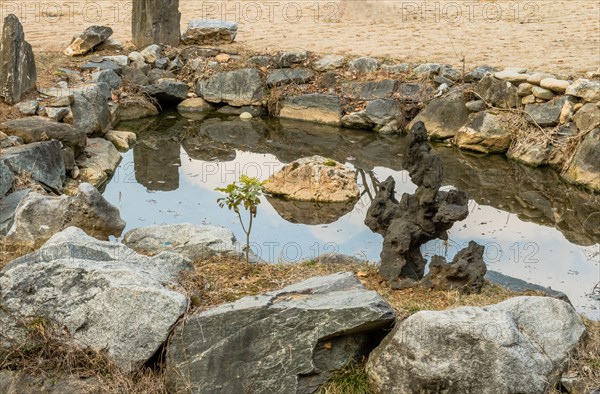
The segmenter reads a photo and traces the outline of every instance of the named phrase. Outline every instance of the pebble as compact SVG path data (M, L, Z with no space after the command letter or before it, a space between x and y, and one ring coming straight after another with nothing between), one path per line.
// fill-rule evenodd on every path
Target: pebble
M518 95L521 96L527 96L531 94L532 94L532 88L535 86L530 83L526 82L519 84L518 89Z
M527 96L526 96L522 98L522 104L526 105L527 104L532 104L536 102L536 97L532 94Z
M216 56L215 55L215 60L220 63L226 63L230 60L230 56L229 55L224 53L221 53Z
M549 100L553 98L554 97L554 93L550 90L541 87L535 86L532 89L532 93L536 98L544 100Z
M247 120L251 119L254 117L248 112L243 112L239 115L240 119Z
M475 101L470 101L465 104L467 108L469 111L474 112L479 112L485 110L487 106L483 100L473 100Z
M503 70L505 71L497 72L493 75L498 79L504 80L513 83L520 83L527 82L527 81L530 76L529 74L525 74L510 70Z
M140 63L145 63L145 59L143 55L139 52L135 51L133 51L128 55L128 59L132 62L137 63L142 62Z
M536 85L540 85L540 83L543 79L550 78L556 78L556 76L552 74L546 73L534 73L532 74L531 74L527 81L528 83Z
M565 93L566 89L569 87L570 83L569 81L556 79L557 78L545 78L540 81L540 86L543 88L551 90L558 93Z

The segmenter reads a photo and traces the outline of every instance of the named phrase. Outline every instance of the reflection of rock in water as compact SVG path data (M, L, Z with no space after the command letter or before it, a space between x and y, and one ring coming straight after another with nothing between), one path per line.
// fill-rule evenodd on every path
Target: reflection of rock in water
M252 150L264 138L267 133L266 125L261 120L242 120L236 117L223 119L221 118L211 118L193 126L193 127L186 135L182 142L183 147L190 158L198 160L206 160L233 161L236 156L235 149L245 149Z
M341 203L326 203L302 201L296 201L267 196L267 200L284 220L293 223L298 223L310 225L328 224L336 221L340 218L353 210L357 200Z
M138 182L143 185L149 190L158 191L167 191L176 190L179 186L180 148L180 143L171 139L168 135L157 135L156 134L146 136L134 146L133 150L135 177Z
M449 184L467 191L472 199L479 204L492 206L518 215L519 219L557 228L572 243L587 246L600 243L600 197L587 192L563 181L555 170L548 168L533 168L497 155L481 156L458 150L441 147L434 151L444 159L444 184Z

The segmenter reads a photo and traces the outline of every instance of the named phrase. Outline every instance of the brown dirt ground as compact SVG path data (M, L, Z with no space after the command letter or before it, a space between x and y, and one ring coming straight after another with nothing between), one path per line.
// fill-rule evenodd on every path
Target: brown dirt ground
M232 48L243 47L258 51L271 51L281 49L304 49L319 53L336 53L350 56L369 55L410 62L442 62L461 66L463 57L467 68L482 64L498 66L519 66L574 75L600 70L600 2L596 0L516 1L509 0L343 0L337 1L315 0L248 1L238 0L180 0L183 30L189 20L196 18L210 18L234 20L239 23L238 37ZM114 31L114 37L125 42L131 38L131 1L103 0L79 2L30 1L21 0L1 3L2 17L12 12L21 19L28 40L38 55L42 51L59 51L65 48L73 35L94 24L110 25Z

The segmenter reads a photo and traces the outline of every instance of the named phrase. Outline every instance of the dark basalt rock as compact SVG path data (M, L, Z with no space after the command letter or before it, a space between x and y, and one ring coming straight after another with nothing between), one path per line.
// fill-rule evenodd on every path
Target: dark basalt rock
M381 261L380 274L394 286L394 281L409 279L417 281L423 278L426 261L420 251L420 246L435 238L448 239L447 231L457 221L463 220L468 214L468 197L466 192L458 190L441 191L443 170L441 158L431 153L431 147L427 141L427 130L422 122L416 122L409 132L409 144L406 154L405 166L412 180L418 187L414 194L404 194L399 202L395 197L395 180L390 177L382 183L367 213L365 223L371 230L380 234L384 237L383 249L381 253Z
M479 293L484 283L484 276L487 272L487 268L483 259L484 246L478 244L472 240L467 247L457 253L451 263L446 263L446 260L440 256L433 256L429 268L429 273L423 278L422 283L424 287L442 290L448 290L459 289L468 293Z
M23 28L18 18L13 14L8 14L4 20L2 34L0 38L0 96L7 104L13 104L19 102L24 94L35 87L37 75L34 56L31 45L25 39Z

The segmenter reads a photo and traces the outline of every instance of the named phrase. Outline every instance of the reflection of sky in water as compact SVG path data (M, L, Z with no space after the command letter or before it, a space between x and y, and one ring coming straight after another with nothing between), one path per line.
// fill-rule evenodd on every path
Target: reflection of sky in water
M456 224L449 232L450 240L447 245L440 241L433 241L423 246L423 252L428 258L433 254L446 255L449 260L472 239L486 246L486 261L489 269L565 292L579 311L600 321L599 305L587 296L600 279L600 245L585 247L572 244L556 229L520 220L516 215L471 201L469 218ZM185 222L218 224L232 229L240 241L245 237L234 213L217 206L216 199L224 195L213 190L231 182L243 173L265 179L282 166L274 155L236 151L236 160L229 162L212 162L190 159L185 151L180 149L179 188L170 192L150 191L135 181L132 151L125 153L119 169L103 195L118 207L127 225L126 230L147 225ZM363 195L352 211L330 224L312 225L296 224L285 221L264 197L252 230L253 249L265 260L279 262L292 262L315 257L322 253L337 252L377 261L381 249L382 237L371 232L363 223L370 201L367 195ZM405 192L412 193L415 188L405 171L396 171L376 166L373 171L379 181L391 176L395 178L398 197ZM364 189L360 176L359 185Z

